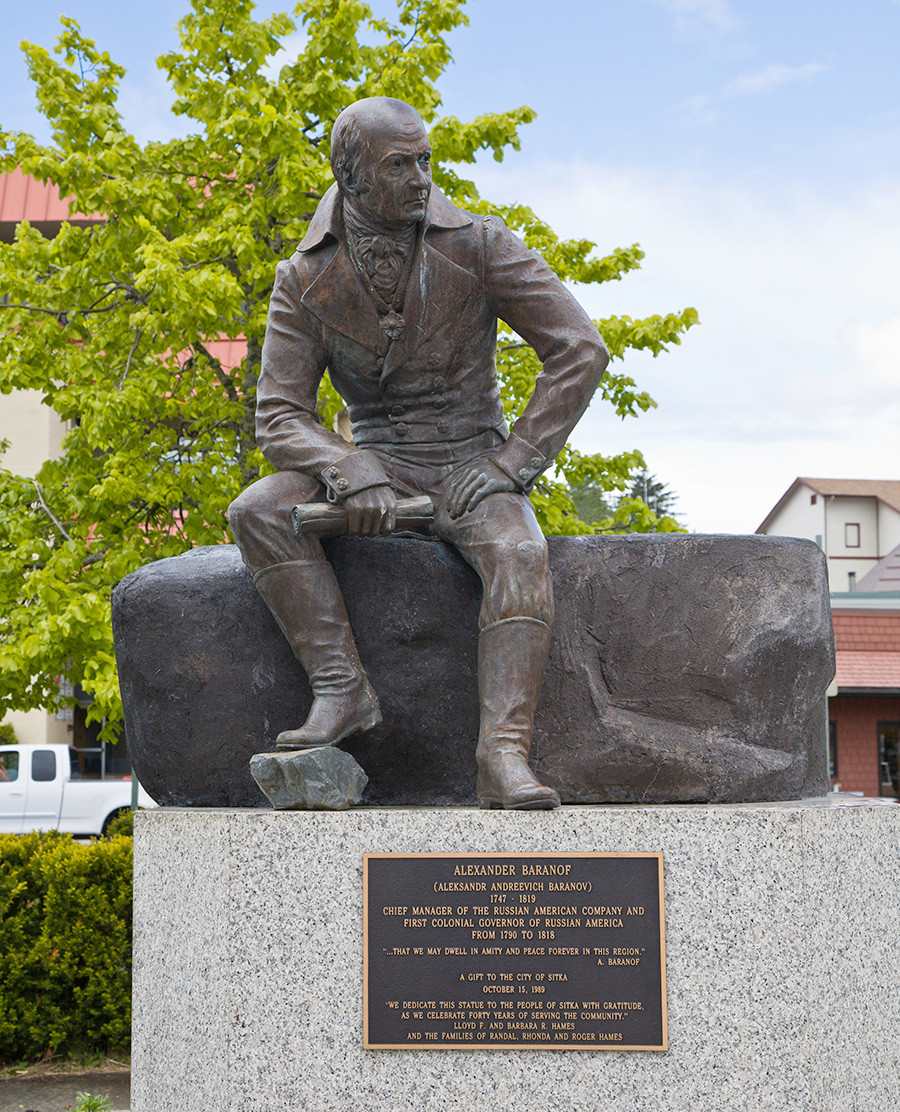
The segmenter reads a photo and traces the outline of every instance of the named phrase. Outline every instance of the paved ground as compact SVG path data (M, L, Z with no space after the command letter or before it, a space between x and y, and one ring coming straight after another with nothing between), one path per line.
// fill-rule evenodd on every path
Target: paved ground
M45 1075L27 1079L0 1079L0 1112L64 1112L68 1108L74 1109L78 1092L109 1096L113 1110L128 1110L130 1103L130 1072L104 1072L97 1073Z

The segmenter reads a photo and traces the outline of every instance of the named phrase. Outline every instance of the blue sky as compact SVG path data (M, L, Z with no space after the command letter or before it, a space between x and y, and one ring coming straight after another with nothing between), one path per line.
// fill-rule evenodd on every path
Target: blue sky
M523 148L499 165L487 158L473 172L485 196L528 203L564 234L589 237L603 250L639 241L647 254L641 273L581 295L592 316L625 313L637 316L695 305L702 322L673 353L658 358L630 356L627 369L660 403L652 414L622 424L597 407L581 422L574 441L584 451L643 449L650 468L676 490L684 523L701 532L751 532L797 474L900 479L900 79L900 0L561 0L552 10L544 0L469 0L470 27L452 34L455 62L441 82L446 111L464 117L528 103L539 116L523 133ZM50 47L62 9L128 69L121 102L126 121L140 139L163 138L180 126L165 111L170 97L153 59L177 43L173 25L185 10L186 0L126 5L99 0L34 0L5 13L0 126L42 133L17 43L23 37ZM392 11L390 0L377 0L376 13Z

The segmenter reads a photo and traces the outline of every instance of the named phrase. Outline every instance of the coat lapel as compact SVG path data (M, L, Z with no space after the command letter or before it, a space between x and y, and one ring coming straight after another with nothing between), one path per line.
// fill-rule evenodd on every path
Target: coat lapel
M432 187L425 232L418 242L404 302L403 314L406 325L403 335L391 345L386 356L382 377L388 376L406 361L444 323L457 317L466 301L478 284L475 276L456 264L427 242L428 228L458 229L471 225L472 218L454 206L437 188ZM374 352L383 351L385 341L374 304L355 272L346 244L342 243L339 214L340 197L334 184L327 192L314 215L307 234L297 250L306 253L320 249L328 242L337 240L339 246L331 260L302 296L301 303L324 324Z
M362 285L356 273L345 244L341 242L333 258L302 296L301 304L325 325L373 351L377 351L384 346L384 335L380 328L374 304Z
M447 321L458 318L463 306L477 285L476 277L457 265L422 239L416 252L404 301L403 314L405 325L402 335L393 342L385 358L382 380L390 375L416 352L424 342Z

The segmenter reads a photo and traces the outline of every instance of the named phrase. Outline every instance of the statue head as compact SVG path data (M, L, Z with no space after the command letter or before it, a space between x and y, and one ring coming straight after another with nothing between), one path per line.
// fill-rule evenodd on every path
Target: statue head
M385 225L396 226L418 222L424 218L431 186L430 147L423 121L412 106L394 98L374 97L358 101L341 112L334 124L331 145L331 163L334 175L344 200L369 219Z

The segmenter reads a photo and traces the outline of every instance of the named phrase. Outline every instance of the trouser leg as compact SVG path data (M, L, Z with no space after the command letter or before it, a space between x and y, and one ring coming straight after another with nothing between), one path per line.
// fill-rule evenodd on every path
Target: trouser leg
M478 573L484 587L479 623L479 665L480 730L476 756L478 770L477 791L482 806L518 809L550 809L560 804L556 791L540 783L528 764L536 705L549 651L553 606L546 543L527 498L513 494L495 494L483 500L475 509L454 523L439 504L434 532L454 544Z
M322 488L313 479L295 472L285 472L265 478L247 488L229 508L229 523L256 586L308 676L315 700L303 727L278 734L276 747L290 750L335 744L354 733L369 729L381 721L377 698L361 665L337 580L317 538L295 538L290 521L290 510L296 503L314 500Z

